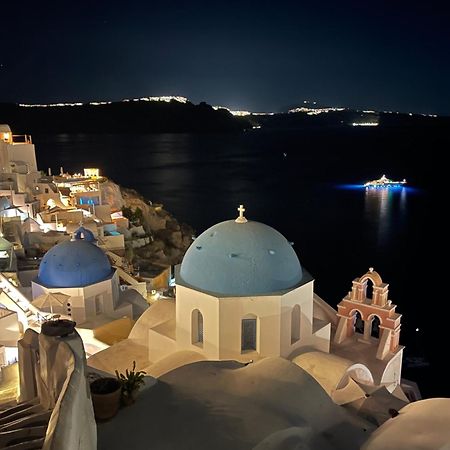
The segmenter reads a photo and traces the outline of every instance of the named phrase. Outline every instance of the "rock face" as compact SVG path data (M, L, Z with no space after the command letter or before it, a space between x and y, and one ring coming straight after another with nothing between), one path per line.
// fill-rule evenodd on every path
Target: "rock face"
M163 205L153 204L147 200L135 190L121 187L109 180L101 184L102 200L111 205L112 211L124 211L130 220L130 231L125 233L127 252L127 258L142 270L151 265L174 265L180 263L187 249L192 242L193 229L188 225L179 223L170 213L163 209Z
M122 210L124 205L124 201L121 192L120 186L113 182L109 180L100 184L101 193L102 199L102 203L110 205L113 212Z
M124 204L123 206L130 208L134 211L138 208L142 211L143 215L142 224L147 233L152 233L166 228L167 217L169 217L169 213L163 210L161 206L154 206L136 191L131 189L121 188L121 192Z

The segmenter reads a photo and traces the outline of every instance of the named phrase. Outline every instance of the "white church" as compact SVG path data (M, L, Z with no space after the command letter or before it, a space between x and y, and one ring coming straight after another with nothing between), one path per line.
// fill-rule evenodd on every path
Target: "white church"
M118 272L111 264L104 251L97 246L95 237L91 231L81 226L74 234L71 240L64 241L54 246L45 254L39 267L38 275L32 282L32 290L33 304L42 311L60 314L69 317L79 325L99 325L121 317L137 318L148 306L144 298L133 291L136 295L126 295L130 292L121 292Z
M314 293L314 279L302 266L294 250L286 238L269 226L245 219L242 204L237 219L216 224L204 232L192 243L176 273L176 299L159 301L141 315L127 339L90 357L88 365L113 373L117 367L128 367L134 359L140 368L154 374L161 365L174 368L196 360L235 360L247 363L267 357L281 357L296 363L329 388L330 395L347 385L350 379L365 384L385 387L392 392L400 382L403 347L398 342L400 319L391 301L387 302L387 285L383 284L385 303L373 302L366 294L367 283L380 284L381 278L373 270L353 282L360 286L358 299L346 298L345 303L354 305L350 308L339 308L339 313ZM362 335L355 330L357 312L367 317L366 332ZM374 337L367 331L376 316L382 319L378 324L384 338ZM340 336L334 338L337 328Z

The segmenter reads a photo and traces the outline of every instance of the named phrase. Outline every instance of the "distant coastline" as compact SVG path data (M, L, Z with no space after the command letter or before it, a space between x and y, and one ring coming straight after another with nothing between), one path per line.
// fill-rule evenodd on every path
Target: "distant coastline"
M237 132L262 128L279 130L329 127L349 128L406 127L440 128L450 126L450 117L408 113L365 111L342 108L311 106L296 108L284 113L252 113L248 111L231 111L223 107L213 107L203 102L196 105L183 98L183 101L172 99L161 101L137 99L132 101L79 103L48 105L24 105L9 103L0 103L0 122L9 123L17 133L49 133L53 134L72 133L196 133Z
M225 132L240 131L248 127L249 123L246 119L234 116L225 109L216 110L205 103L195 105L189 102L184 103L176 101L164 102L140 102L115 102L97 105L85 104L78 106L60 106L48 107L42 106L26 107L15 104L0 103L0 123L8 123L16 133L53 133L53 134L82 132L87 133L140 133L187 132Z

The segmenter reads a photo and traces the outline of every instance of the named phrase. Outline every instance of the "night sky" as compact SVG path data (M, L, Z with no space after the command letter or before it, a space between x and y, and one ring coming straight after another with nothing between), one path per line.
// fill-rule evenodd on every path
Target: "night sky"
M22 2L18 0L11 6L2 5L0 32L0 101L39 103L68 101L117 100L144 96L182 95L197 103L203 100L211 104L255 111L280 111L309 99L324 105L443 114L450 115L450 13L432 2L374 1L226 1L96 1Z

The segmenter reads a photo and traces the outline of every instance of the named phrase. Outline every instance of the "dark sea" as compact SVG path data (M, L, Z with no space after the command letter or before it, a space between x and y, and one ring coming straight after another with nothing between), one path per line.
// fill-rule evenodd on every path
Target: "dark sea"
M401 343L406 346L403 376L417 382L424 396L450 396L448 384L438 376L446 364L441 355L448 354L447 341L439 336L449 312L446 279L440 271L435 251L443 252L446 242L445 227L439 219L439 211L444 204L440 202L435 163L436 155L450 148L450 140L446 134L419 128L329 128L270 131L260 129L234 134L88 134L33 135L40 169L50 168L57 174L61 165L69 172L81 171L85 167L99 167L102 173L121 185L133 188L155 203L160 203L180 221L190 224L199 234L217 222L235 218L239 204L245 204L247 218L265 223L275 228L292 241L301 263L315 278L315 291L334 307L351 290L352 280L373 267L390 286L390 298L402 315ZM366 181L378 178L384 174L391 179L409 181L406 188L367 190L361 185Z

